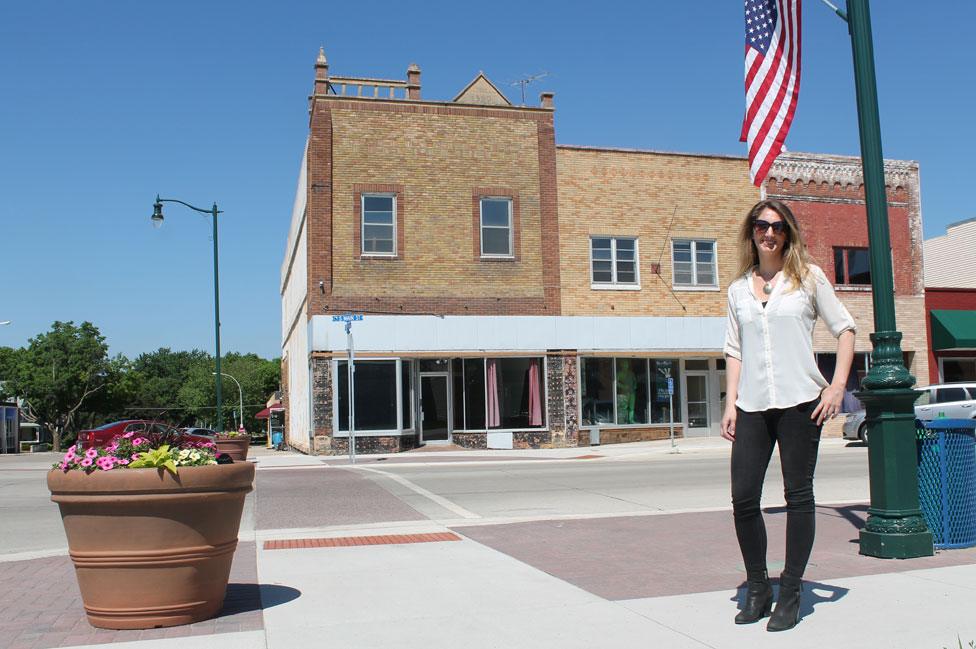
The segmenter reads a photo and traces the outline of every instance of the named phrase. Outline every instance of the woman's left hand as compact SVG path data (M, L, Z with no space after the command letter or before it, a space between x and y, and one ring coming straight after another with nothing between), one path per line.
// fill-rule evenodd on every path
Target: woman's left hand
M830 385L821 392L820 398L820 402L811 415L811 419L815 419L818 426L822 424L826 419L831 418L839 413L845 392L842 386Z

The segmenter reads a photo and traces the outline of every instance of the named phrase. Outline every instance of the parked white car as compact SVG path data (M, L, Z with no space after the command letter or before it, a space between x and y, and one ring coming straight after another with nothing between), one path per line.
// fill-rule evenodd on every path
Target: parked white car
M942 417L953 419L976 419L976 382L952 383L931 385L920 389L921 395L914 406L916 419L927 421ZM859 440L867 444L867 429L864 410L849 413L842 428L844 439Z
M920 389L922 394L915 404L916 419L927 421L941 417L956 419L971 419L976 418L976 382L952 383L931 385Z

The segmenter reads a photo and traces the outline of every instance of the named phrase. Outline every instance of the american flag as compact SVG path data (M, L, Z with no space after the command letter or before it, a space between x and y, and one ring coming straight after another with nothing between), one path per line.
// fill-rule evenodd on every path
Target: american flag
M800 81L801 0L745 0L745 77L746 111L740 140L748 143L751 181L760 187L771 165L781 151L795 112Z

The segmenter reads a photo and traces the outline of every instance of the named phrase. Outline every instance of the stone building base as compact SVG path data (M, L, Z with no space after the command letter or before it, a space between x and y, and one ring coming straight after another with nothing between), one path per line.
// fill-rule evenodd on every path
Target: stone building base
M600 428L600 445L670 439L670 428L657 426L644 428L624 428L620 429L606 428ZM587 429L580 429L578 433L579 446L589 446L591 442L591 431ZM679 425L675 425L675 439L683 438L683 428Z
M416 435L405 435L403 436L364 436L356 438L356 453L362 455L396 453L410 450L417 447ZM347 455L349 450L347 437L336 438L326 435L315 435L311 449L294 445L289 445L292 449L305 454L320 455Z

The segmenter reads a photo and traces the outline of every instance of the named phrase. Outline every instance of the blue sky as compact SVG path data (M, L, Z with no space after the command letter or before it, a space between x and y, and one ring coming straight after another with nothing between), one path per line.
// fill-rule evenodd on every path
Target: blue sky
M742 3L737 1L663 2L426 2L136 2L20 0L0 5L0 276L4 289L0 318L14 323L0 328L0 345L20 346L55 320L93 321L107 337L113 352L132 356L161 347L212 349L212 245L208 219L177 205L167 205L165 227L153 231L148 219L156 193L208 208L215 200L225 212L220 221L222 349L280 355L279 272L307 122L307 103L318 46L324 46L334 75L403 78L411 61L421 65L424 99L449 100L481 70L517 102L516 79L545 71L549 76L528 88L527 98L535 103L541 90L555 91L557 143L745 155L738 138L742 114ZM976 216L968 198L970 155L976 136L972 113L976 88L970 29L976 22L976 3L948 2L944 11L910 0L874 1L872 8L885 157L920 161L925 237L939 236L948 223ZM803 71L799 104L787 148L800 151L859 154L850 47L846 25L820 2L804 0Z

